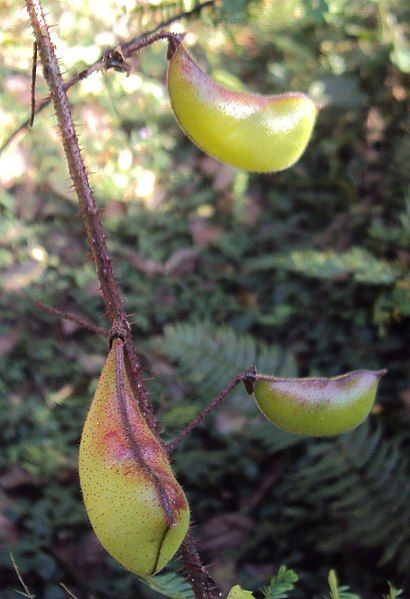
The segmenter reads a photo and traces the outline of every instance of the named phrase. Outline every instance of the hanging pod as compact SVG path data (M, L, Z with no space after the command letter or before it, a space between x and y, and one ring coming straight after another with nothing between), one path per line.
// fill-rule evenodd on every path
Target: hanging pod
M375 399L379 380L387 371L358 370L332 378L278 378L258 374L253 387L253 391L256 402L263 414L276 425L290 432L319 437L335 435L349 431L359 425L369 414Z
M111 555L127 569L139 575L151 575L157 573L170 561L185 537L189 523L189 507L184 493L174 476L170 463L162 447L147 425L135 401L125 369L122 340L114 339L97 387L82 433L79 455L79 466L80 482L86 509L93 528L100 542Z
M167 82L172 108L179 124L189 138L205 152L219 160L238 168L256 172L280 171L293 165L303 154L311 135L318 111L317 106L309 96L300 92L291 92L278 95L263 95L252 93L241 93L227 89L212 79L199 67L180 41L176 40L170 44Z

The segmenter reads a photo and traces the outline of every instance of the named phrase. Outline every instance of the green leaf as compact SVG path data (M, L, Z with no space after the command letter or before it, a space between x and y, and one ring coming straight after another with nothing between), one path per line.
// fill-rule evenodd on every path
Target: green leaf
M389 581L388 586L389 584L389 590L388 594L384 595L382 599L399 599L402 595L403 591L400 589L396 589Z
M276 576L272 578L269 586L263 589L263 599L285 599L288 597L288 593L294 589L294 585L298 580L298 576L292 569L287 569L285 565L281 565Z
M227 597L227 599L250 599L254 598L254 596L252 592L244 590L238 585L237 585L231 589Z
M339 586L336 573L334 570L329 570L328 581L330 590L330 594L328 595L329 599L360 599L360 596L356 594L349 591L349 587L345 586Z

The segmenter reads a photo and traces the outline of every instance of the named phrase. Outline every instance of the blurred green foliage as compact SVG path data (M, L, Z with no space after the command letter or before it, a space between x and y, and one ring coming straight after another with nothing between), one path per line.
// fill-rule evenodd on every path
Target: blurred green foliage
M171 113L165 87L166 51L161 42L133 58L131 74L95 74L69 91L72 108L115 265L146 371L153 400L168 439L220 390L232 375L256 362L259 369L283 375L334 374L356 368L388 368L370 423L339 439L318 441L290 435L269 426L243 391L236 391L175 453L175 467L190 499L201 552L225 592L238 583L244 589L268 588L281 562L294 569L300 577L289 597L324 597L330 567L364 599L383 596L387 580L405 589L410 571L408 458L410 393L406 368L410 284L408 279L410 206L408 170L410 146L405 125L409 52L404 36L408 10L404 0L226 1L184 24L193 54L208 71L226 84L267 93L304 90L326 105L319 115L315 134L302 160L288 172L259 176L235 171L206 157L183 136ZM82 425L106 352L106 340L38 311L34 299L102 322L104 312L51 108L47 108L0 158L0 538L1 598L12 599L20 586L9 556L10 550L29 589L40 598L66 598L61 582L78 597L118 598L159 596L108 558L94 540L81 501L76 470L77 448ZM98 58L102 50L130 38L196 3L192 0L171 2L99 1L73 0L69 3L46 0L62 69L72 74ZM0 124L5 140L29 111L32 33L22 5L6 0L1 5L0 81L2 86ZM160 584L184 584L176 577L177 559ZM36 85L39 97L47 91L40 74ZM330 597L356 596L344 587Z

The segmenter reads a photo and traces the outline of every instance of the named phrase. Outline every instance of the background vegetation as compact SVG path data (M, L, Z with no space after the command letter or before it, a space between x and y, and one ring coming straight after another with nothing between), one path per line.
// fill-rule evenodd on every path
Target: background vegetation
M175 468L190 499L200 549L222 589L238 584L249 590L265 586L283 563L298 572L299 582L290 597L324 597L328 570L335 567L341 580L364 598L377 598L388 592L387 580L405 589L410 569L410 489L408 473L410 391L406 377L406 328L410 311L408 278L410 205L408 188L409 142L406 133L406 74L410 69L404 26L407 17L404 0L229 1L184 24L193 53L215 78L236 89L245 87L267 93L301 89L329 103L320 113L314 137L303 159L287 172L261 176L235 171L205 156L185 138L172 116L165 88L166 52L162 42L134 57L132 74L95 74L71 90L70 97L116 267L134 324L135 339L145 365L152 398L168 439L237 372L255 363L260 371L289 375L334 374L357 368L389 368L370 421L352 433L322 442L287 434L268 425L241 389L175 452ZM62 582L78 597L122 598L159 596L123 570L100 549L90 529L80 497L76 460L81 429L106 352L106 340L38 311L34 299L103 322L103 307L68 177L52 110L48 108L37 117L33 128L14 141L0 159L0 229L0 596L12 599L20 587L10 559L10 550L32 594L47 599L67 598ZM98 58L104 48L130 38L194 3L122 0L89 0L49 1L45 4L58 39L57 48L63 69L72 74ZM32 35L27 15L19 2L1 1L0 63L1 95L0 123L4 140L28 114ZM40 75L37 93L47 93ZM285 596L266 590L266 597Z

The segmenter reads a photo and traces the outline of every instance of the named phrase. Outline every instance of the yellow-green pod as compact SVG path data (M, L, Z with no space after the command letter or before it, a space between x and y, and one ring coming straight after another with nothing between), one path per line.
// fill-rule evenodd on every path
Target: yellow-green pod
M114 339L97 387L82 433L79 455L79 470L81 487L86 508L92 526L100 542L109 553L128 570L138 575L151 575L157 573L170 561L185 537L189 523L189 508L184 492L176 480L165 452L147 425L139 410L132 393L125 369L123 355L123 342L119 339Z
M346 432L358 426L368 416L375 399L379 380L387 371L358 370L332 378L279 378L257 375L253 391L256 402L263 414L276 425L290 432L319 437L335 435Z
M262 172L280 171L293 165L302 155L309 141L317 115L317 107L311 98L300 92L291 92L278 95L264 95L236 92L223 87L207 75L197 64L181 43L177 43L176 47L171 45L167 79L168 89L172 107L178 122L188 137L206 153L225 163L247 171Z

